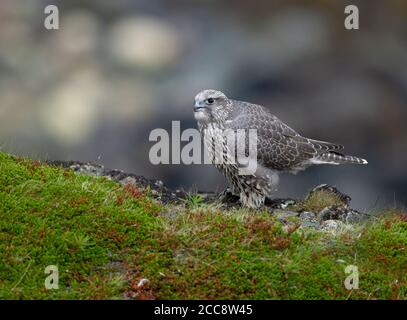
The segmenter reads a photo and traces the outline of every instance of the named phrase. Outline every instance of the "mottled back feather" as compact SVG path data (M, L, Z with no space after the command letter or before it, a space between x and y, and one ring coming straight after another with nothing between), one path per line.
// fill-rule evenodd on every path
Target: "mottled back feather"
M340 150L344 146L333 143L309 139L302 136L268 111L265 107L258 105L240 101L232 100L233 105L233 109L227 122L226 127L232 129L257 129L257 136L258 140L257 151L259 163L274 170L289 170L308 160L312 159L316 156L321 155L330 151ZM248 141L245 149L248 150Z

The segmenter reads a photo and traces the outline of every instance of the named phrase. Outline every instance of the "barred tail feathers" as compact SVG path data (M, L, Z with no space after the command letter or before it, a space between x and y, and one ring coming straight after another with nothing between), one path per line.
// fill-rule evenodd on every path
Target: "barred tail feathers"
M311 160L316 164L337 164L335 165L344 164L361 164L363 165L368 164L368 161L362 158L356 157L355 156L343 155L339 153L333 152L328 152L319 155L315 157L315 158Z

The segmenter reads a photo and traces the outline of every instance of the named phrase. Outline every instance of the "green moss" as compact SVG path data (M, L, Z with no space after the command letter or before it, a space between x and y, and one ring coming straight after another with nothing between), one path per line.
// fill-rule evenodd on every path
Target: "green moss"
M87 177L26 160L14 158L0 153L0 298L6 299L87 298L108 298L121 297L126 287L114 280L116 271L110 267L112 261L126 261L129 254L138 252L144 244L151 241L151 232L162 229L162 221L154 215L159 208L146 197L134 198L121 186L104 178ZM60 277L59 290L46 291L44 287L45 269L49 265L58 265Z
M343 206L343 202L340 197L336 194L332 192L325 190L319 190L315 192L312 192L309 196L299 203L300 204L295 205L295 209L298 209L303 211L318 212L327 207L336 206Z
M207 207L199 198L192 198L183 206L168 205L164 207L155 203L147 194L130 185L124 187L104 178L88 177L28 160L17 158L0 153L0 299L113 299L117 298L202 299L407 299L405 270L407 266L407 219L404 213L389 213L336 235L309 229L287 228L267 213L245 209L222 211L216 206ZM344 285L346 265L357 265L360 273L359 290L348 291ZM58 265L60 277L58 290L46 290L44 268L49 265ZM138 284L143 277L150 281L140 288ZM169 210L175 214L159 214Z
M403 250L407 240L406 221L394 223L385 230L387 218L341 235L335 236L325 233L295 229L285 231L278 222L268 216L248 213L240 223L231 215L226 215L222 212L212 213L203 212L192 214L186 211L179 215L170 232L165 234L169 242L177 237L181 240L176 244L168 247L169 254L164 264L155 257L141 261L151 270L161 269L165 276L156 277L157 273L151 272L148 276L152 281L157 298L184 299L330 299L406 299L405 277L406 256ZM349 263L358 266L360 273L359 290L348 291L344 286L346 275L344 269ZM397 253L388 250L388 246L392 247Z

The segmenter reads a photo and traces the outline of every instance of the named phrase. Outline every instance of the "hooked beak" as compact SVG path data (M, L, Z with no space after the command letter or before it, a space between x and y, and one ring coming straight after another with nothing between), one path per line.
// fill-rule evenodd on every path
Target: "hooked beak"
M193 106L194 112L197 112L201 110L206 108L205 104L202 102L200 102L196 101L194 107Z

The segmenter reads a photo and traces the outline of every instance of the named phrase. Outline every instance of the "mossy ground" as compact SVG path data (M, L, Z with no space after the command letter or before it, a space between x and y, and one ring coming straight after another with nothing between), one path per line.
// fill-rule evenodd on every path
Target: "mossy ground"
M407 299L406 271L407 267L407 218L403 212L386 212L376 218L336 234L297 227L285 228L268 213L241 209L222 211L217 207L205 205L195 197L183 205L161 205L150 198L148 192L143 192L133 186L122 186L105 178L84 176L37 162L0 153L0 299L119 299L128 298L149 299L349 299ZM350 291L344 287L345 267L351 264L357 266L359 271L359 289ZM49 265L57 265L59 270L59 289L49 291L44 287L45 269ZM143 286L137 286L142 277L150 280Z

